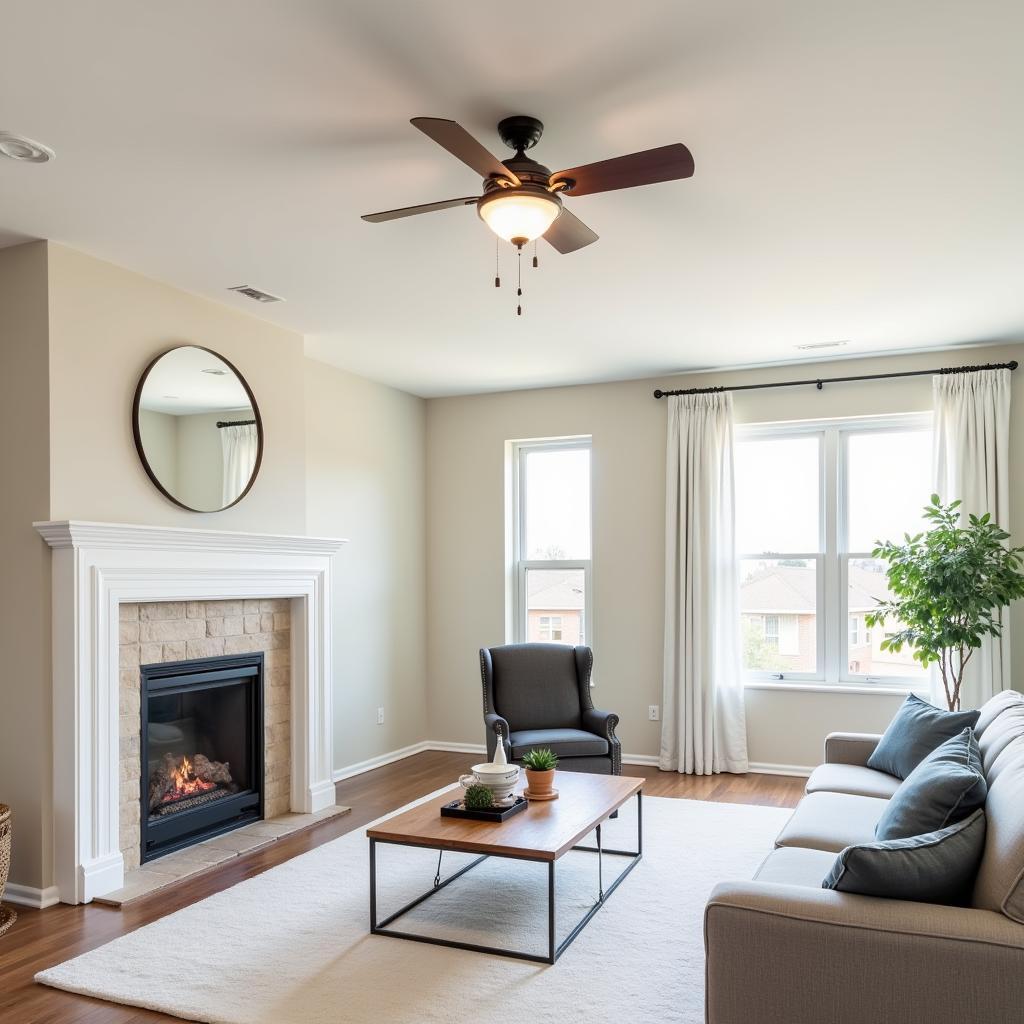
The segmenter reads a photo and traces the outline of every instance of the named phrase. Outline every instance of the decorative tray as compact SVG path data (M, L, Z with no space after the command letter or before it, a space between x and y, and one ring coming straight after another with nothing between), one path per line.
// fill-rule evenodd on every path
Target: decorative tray
M523 796L517 796L514 802L506 807L497 807L469 810L464 807L461 799L442 805L440 813L442 817L446 817L493 822L501 822L526 809L529 803Z

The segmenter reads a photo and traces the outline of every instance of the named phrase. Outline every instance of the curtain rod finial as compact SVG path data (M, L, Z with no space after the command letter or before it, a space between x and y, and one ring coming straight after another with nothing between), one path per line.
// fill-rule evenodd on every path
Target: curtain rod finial
M660 399L664 397L664 393L661 389L656 389L653 393L654 399Z
M1018 361L1012 360L1007 364L1007 368L1013 371L1017 369L1019 365Z

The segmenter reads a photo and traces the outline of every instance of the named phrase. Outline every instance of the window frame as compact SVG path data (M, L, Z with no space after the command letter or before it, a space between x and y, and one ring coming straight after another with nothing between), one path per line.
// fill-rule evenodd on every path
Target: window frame
M593 587L592 583L593 525L593 444L590 434L569 437L519 440L511 442L511 527L510 531L511 544L509 600L511 604L511 614L508 618L508 642L519 643L527 642L528 618L527 573L532 570L583 570L584 576L583 644L593 647ZM530 453L545 451L564 451L586 449L590 454L589 506L590 558L549 560L525 559L522 554L526 549L526 517L527 485L526 460Z
M816 563L816 616L817 666L814 672L743 670L744 684L751 688L799 688L897 693L926 692L929 684L918 676L879 676L849 671L849 561L858 558L870 558L870 553L848 551L849 473L848 437L858 433L903 431L932 432L931 413L907 413L874 416L738 425L735 434L737 442L816 435L819 440L819 552L736 553L738 567L744 559L799 558Z

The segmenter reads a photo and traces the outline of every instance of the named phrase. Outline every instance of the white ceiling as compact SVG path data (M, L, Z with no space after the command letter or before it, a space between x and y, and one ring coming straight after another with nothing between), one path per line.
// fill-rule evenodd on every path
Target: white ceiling
M310 355L423 395L636 377L704 367L793 360L802 344L849 338L844 355L1024 338L1021 241L1024 237L1023 4L1018 0L631 1L591 0L584 4L266 0L109 0L27 3L0 0L0 127L44 141L58 153L48 166L0 162L0 244L46 237L306 333ZM375 226L357 219L365 212L471 194L480 184L473 174L407 123L414 114L454 118L503 156L493 125L511 112L538 115L548 128L534 156L555 169L682 140L695 154L692 180L566 201L602 238L590 248L563 257L542 244L540 270L524 270L524 316L515 317L513 258L505 254L500 291L493 287L494 239L469 207ZM224 290L244 282L285 297L281 305L261 306Z
M240 411L251 412L250 401L244 387L229 365L201 347L182 346L163 355L149 370L142 390L141 407L150 411L179 416L219 412Z

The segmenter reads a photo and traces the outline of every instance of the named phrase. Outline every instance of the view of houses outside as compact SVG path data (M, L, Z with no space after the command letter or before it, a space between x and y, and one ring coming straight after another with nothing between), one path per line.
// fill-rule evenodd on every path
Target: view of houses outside
M575 569L556 570L544 569L529 569L527 573L527 642L553 642L577 645L586 644L584 628L585 583L583 570Z
M816 590L816 567L813 561L795 559L756 559L743 562L740 596L744 666L748 670L813 673L817 667ZM868 628L864 615L890 596L882 564L869 559L851 560L848 571L848 671L854 675L914 676L922 672L908 648L896 653L881 651L881 641L901 628L893 619L881 627Z

